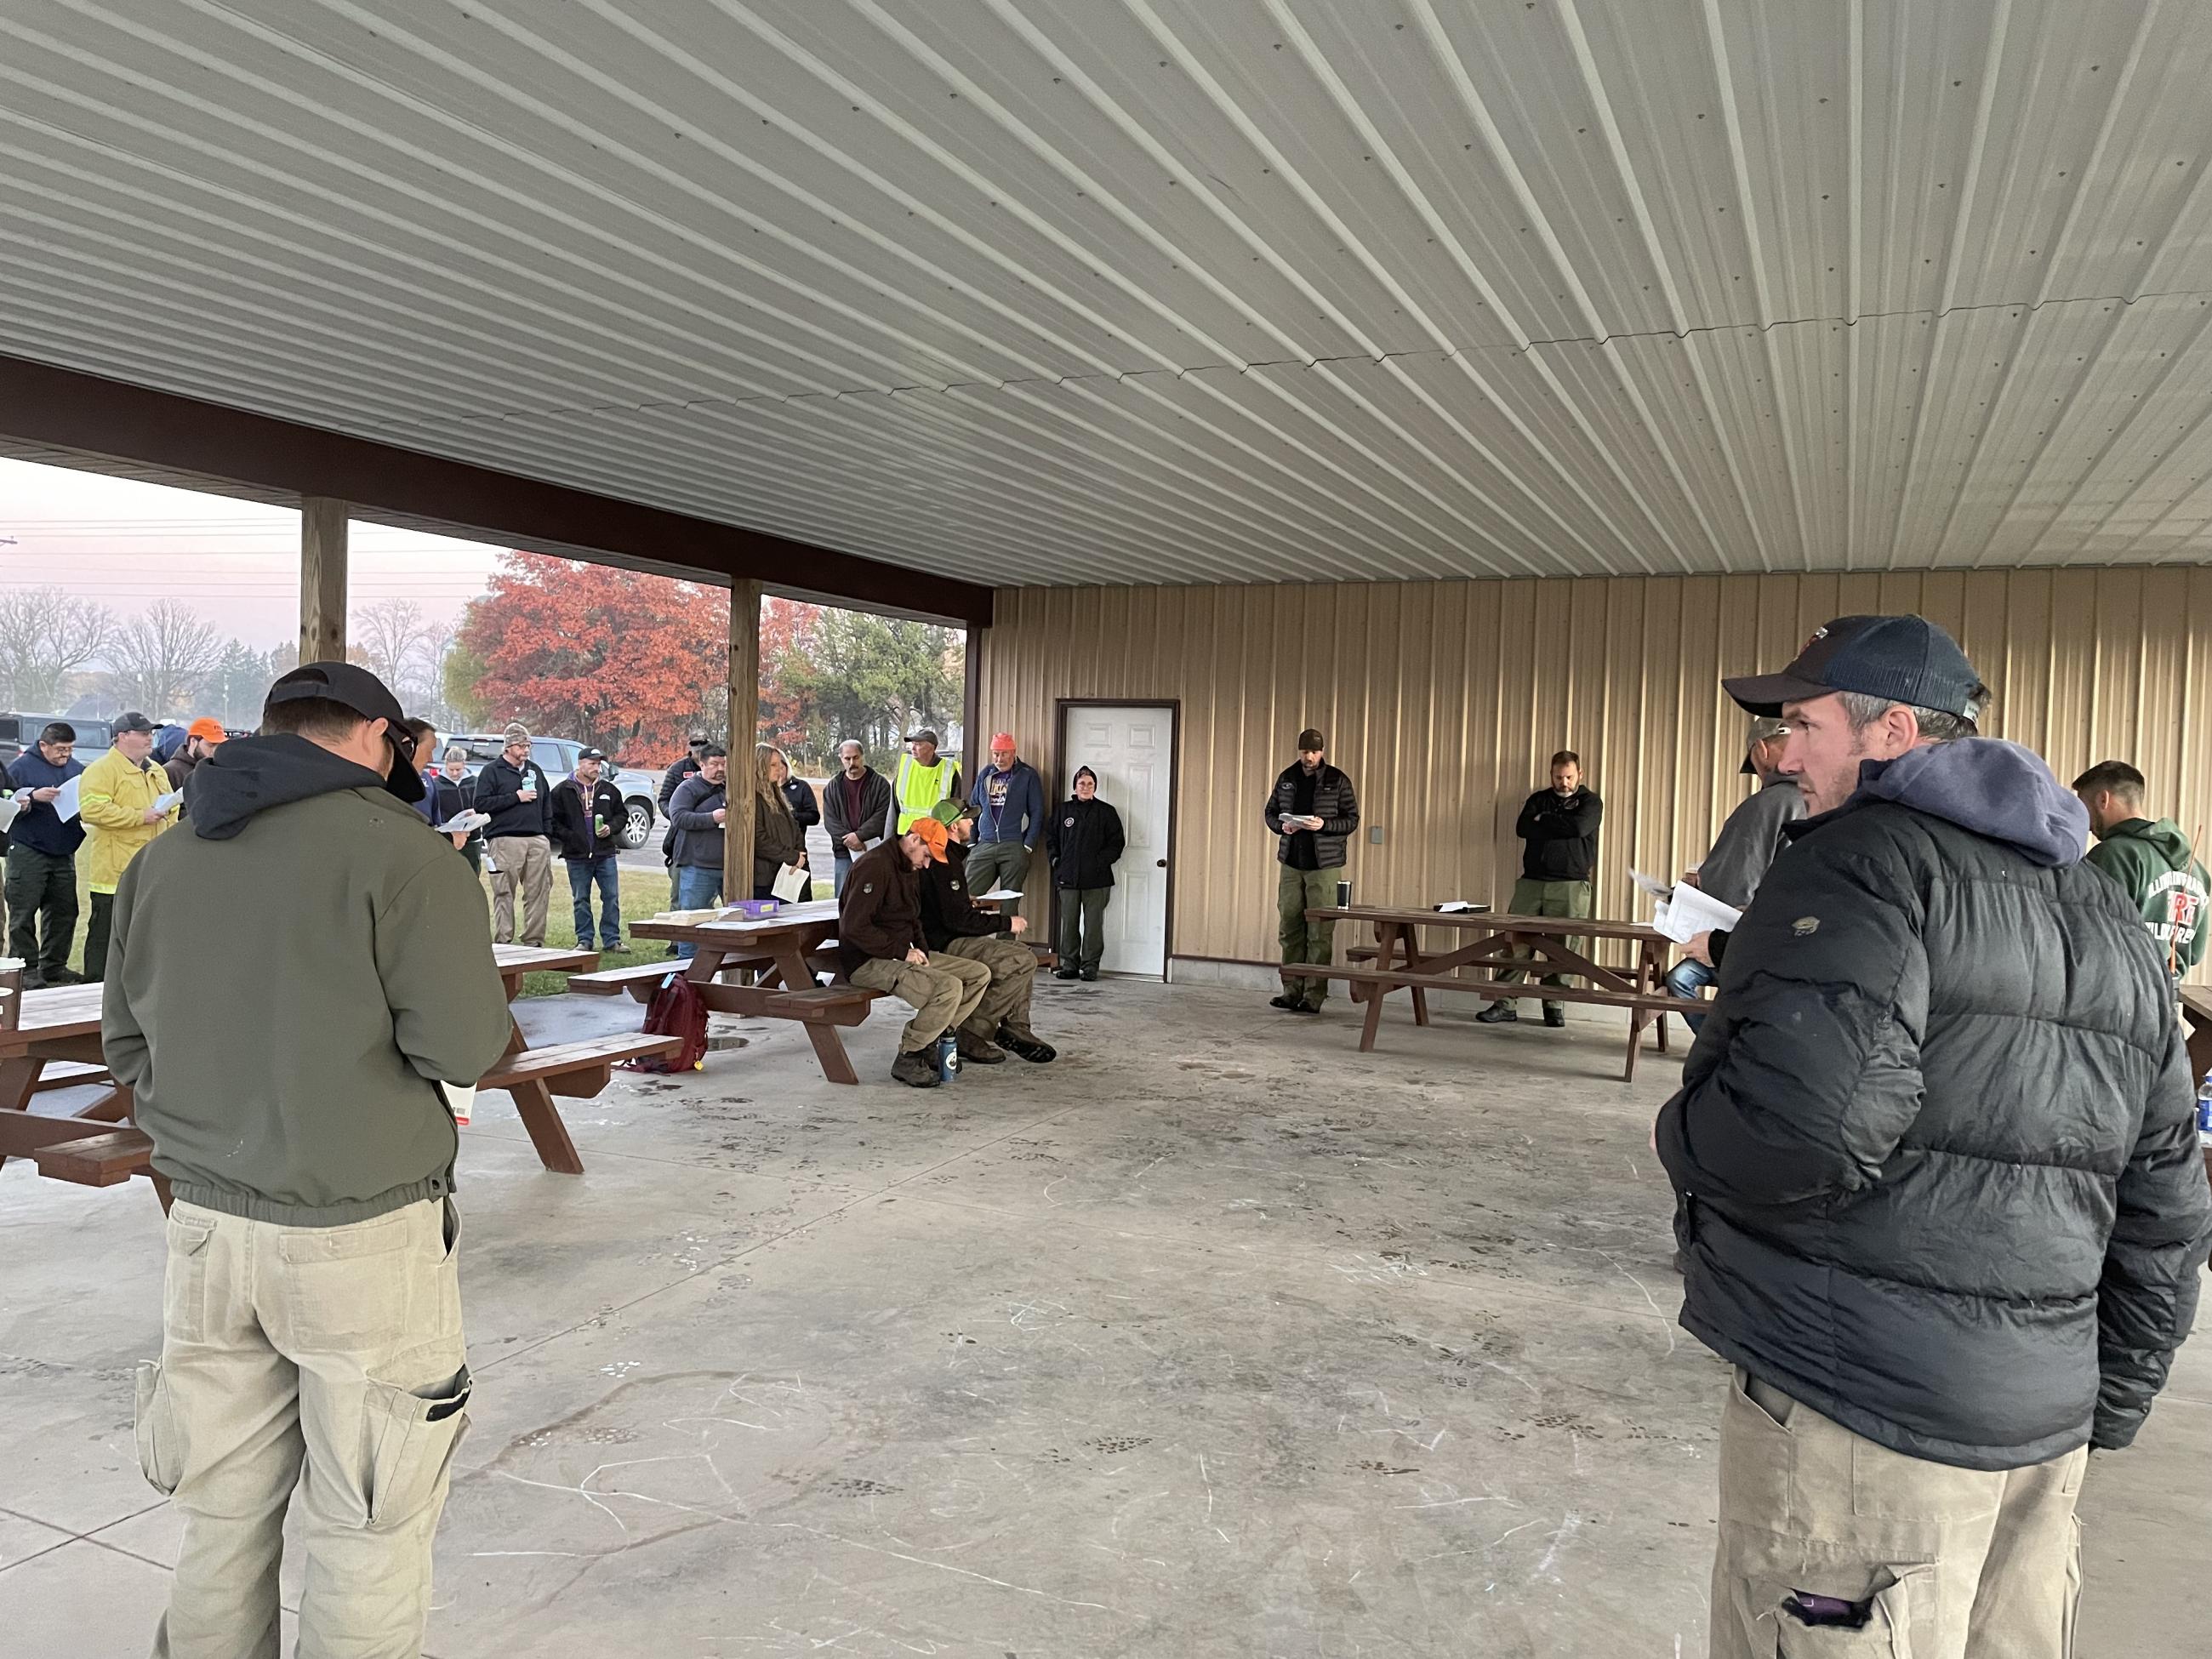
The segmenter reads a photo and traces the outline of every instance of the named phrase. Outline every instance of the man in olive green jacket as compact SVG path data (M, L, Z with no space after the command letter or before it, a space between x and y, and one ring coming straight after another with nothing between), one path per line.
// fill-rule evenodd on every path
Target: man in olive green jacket
M441 1084L472 1085L501 1057L512 1026L473 875L411 806L423 787L396 699L365 669L337 662L305 665L275 683L256 738L224 744L194 772L187 829L147 846L121 875L103 1007L103 1048L172 1190L161 1362L140 1368L136 1441L144 1474L185 1516L183 1540L155 1652L167 1656L276 1655L279 1557L287 1505L298 1488L307 1562L299 1614L302 1652L416 1653L428 1609L431 1546L471 1387L462 1339L452 1194L458 1135Z

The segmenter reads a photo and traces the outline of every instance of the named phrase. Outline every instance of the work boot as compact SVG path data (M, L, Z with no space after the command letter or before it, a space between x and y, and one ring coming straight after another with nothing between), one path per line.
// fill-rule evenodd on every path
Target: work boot
M1085 981L1097 981L1100 976L1100 971L1097 968L1086 965L1079 969L1079 978Z
M1489 1007L1474 1017L1477 1023L1493 1024L1517 1022L1517 1009L1513 1002L1498 999L1492 1002Z
M933 1088L940 1085L941 1079L937 1067L926 1051L902 1051L896 1058L890 1073L894 1079L917 1088Z
M978 1036L963 1029L956 1033L956 1046L962 1062L968 1064L994 1065L1004 1063L1006 1056L1005 1052L988 1038Z
M1055 979L1066 981L1074 980L1079 977L1079 969L1064 964L1053 969L1053 975Z
M1547 1028L1560 1029L1565 1027L1566 1021L1564 1005L1554 1003L1544 1003L1543 1007L1543 1022Z
M1269 1006L1288 1012L1297 1012L1302 1005L1301 1000L1286 993L1270 999Z
M84 983L83 975L64 966L45 969L41 972L45 986L50 988Z
M1057 1051L1049 1044L1042 1041L1025 1022L1018 1023L1010 1018L1002 1023L996 1035L996 1040L1002 1048L1026 1061L1039 1064L1048 1063L1056 1058Z

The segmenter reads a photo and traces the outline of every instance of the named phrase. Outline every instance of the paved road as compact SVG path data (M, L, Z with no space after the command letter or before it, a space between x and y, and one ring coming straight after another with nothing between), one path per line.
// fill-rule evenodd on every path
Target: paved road
M665 820L657 817L654 830L643 848L621 854L618 861L623 870L648 872L665 881L665 868L660 847L665 833ZM809 830L807 839L810 868L826 880L834 869L831 843L827 834L818 824ZM818 798L822 784L811 780Z

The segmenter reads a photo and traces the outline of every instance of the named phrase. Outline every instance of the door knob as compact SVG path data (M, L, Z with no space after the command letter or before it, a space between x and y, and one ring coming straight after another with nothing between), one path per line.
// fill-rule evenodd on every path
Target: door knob
M1168 860L1162 859L1156 861L1156 867L1164 869L1168 867Z

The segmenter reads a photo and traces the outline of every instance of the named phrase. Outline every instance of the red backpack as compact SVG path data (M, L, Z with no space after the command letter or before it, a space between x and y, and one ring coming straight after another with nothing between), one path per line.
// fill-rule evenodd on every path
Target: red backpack
M664 1056L643 1056L624 1062L627 1068L660 1074L702 1069L708 1048L708 1010L692 981L679 970L672 969L656 990L649 1004L642 1029L645 1034L680 1036L683 1044L674 1054Z

